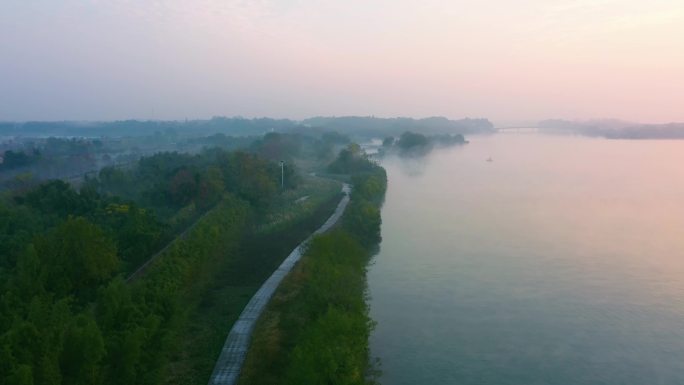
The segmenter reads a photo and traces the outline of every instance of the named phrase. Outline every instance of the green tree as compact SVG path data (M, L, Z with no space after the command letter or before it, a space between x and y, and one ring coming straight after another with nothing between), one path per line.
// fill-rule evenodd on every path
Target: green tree
M17 366L13 369L11 374L7 377L6 382L7 385L34 385L33 374L32 369L30 365L21 364Z
M336 159L328 167L328 172L343 174L351 174L371 170L375 165L371 162L369 160L366 154L357 143L350 143L345 149L341 150Z
M198 194L198 205L205 207L216 202L221 196L225 188L225 184L223 175L220 169L215 166L209 166L201 176Z
M19 203L25 203L29 206L34 208L45 214L57 216L63 218L69 215L84 215L95 210L98 204L99 197L95 194L90 193L84 194L79 194L67 183L61 180L54 180L41 185L30 192L23 198L19 198Z
M64 335L63 349L60 355L60 363L61 371L64 377L64 382L70 384L95 384L100 383L99 363L105 354L104 342L100 331L97 325L91 317L82 314L76 317L66 331Z
M72 294L80 296L92 295L92 290L111 277L117 270L119 263L114 242L106 236L100 228L82 217L69 217L66 221L50 232L36 241L36 249L44 267L42 274L48 289L61 296Z

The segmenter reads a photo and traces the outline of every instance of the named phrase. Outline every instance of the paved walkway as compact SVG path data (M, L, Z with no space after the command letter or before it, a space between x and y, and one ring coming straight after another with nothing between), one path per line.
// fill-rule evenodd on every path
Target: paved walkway
M251 299L233 326L226 340L209 381L209 385L232 385L236 383L248 349L254 325L282 280L291 270L302 255L303 247L310 241L313 236L326 232L338 221L344 212L349 201L350 186L345 183L342 189L345 195L339 203L335 211L322 226L293 250L277 269L264 283Z

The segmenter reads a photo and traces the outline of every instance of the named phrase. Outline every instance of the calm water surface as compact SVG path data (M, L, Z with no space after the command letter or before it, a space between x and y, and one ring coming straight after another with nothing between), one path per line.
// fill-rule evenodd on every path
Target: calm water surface
M516 384L684 384L684 141L624 141L531 134L501 134L488 137L473 137L466 147L435 151L423 160L388 159L384 163L390 180L384 206L381 249L369 271L370 314L378 323L371 340L372 354L382 360L382 384Z

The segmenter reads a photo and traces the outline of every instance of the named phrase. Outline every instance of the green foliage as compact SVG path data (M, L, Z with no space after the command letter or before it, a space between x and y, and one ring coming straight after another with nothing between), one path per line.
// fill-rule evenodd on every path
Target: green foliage
M113 276L117 269L119 262L114 242L105 236L104 232L97 226L80 217L71 217L63 223L43 237L39 237L35 242L37 252L40 258L41 270L40 278L44 281L45 288L59 296L65 296L72 293L78 296L84 296L88 294L90 288L98 286Z
M396 144L400 149L404 149L406 150L412 147L416 147L427 146L429 142L428 138L424 135L417 133L406 131L400 137Z
M24 206L7 205L0 201L0 268L9 268L15 265L18 256L30 241L35 233L37 233L43 228L40 215L38 215L29 208Z
M28 365L22 364L14 368L13 369L11 374L6 378L8 385L33 385L34 383L32 367Z
M266 159L273 161L287 160L290 161L301 153L301 141L297 135L277 133L273 132L267 134L261 139L254 142L251 149L260 156Z
M392 137L388 137L383 140L383 144L379 151L380 155L394 152L402 156L424 156L431 152L434 147L443 147L466 144L467 142L462 134L443 134L428 136L418 133L406 131L396 140Z
M368 354L366 347L369 334L368 324L364 318L331 306L325 314L314 321L301 338L301 342L293 349L291 365L285 375L284 384L317 384L321 385L332 384L366 384L366 365Z
M114 196L131 197L135 197L135 189L134 182L131 175L124 170L113 167L105 167L100 170L97 179L87 180L86 184L91 185L95 188L99 188L101 191L105 191Z
M173 384L206 384L232 324L237 318L251 297L282 261L301 241L305 239L329 217L339 201L339 197L336 193L317 205L315 210L305 212L289 218L276 227L249 233L241 240L239 249L229 258L222 258L205 270L193 276L193 289L187 292L184 308L189 309L186 317L175 338L178 342L164 383Z
M360 173L352 176L351 180L353 186L352 197L352 201L366 200L377 204L381 202L385 194L387 183L387 178L385 170L376 165L372 172Z
M366 265L371 256L371 251L380 239L380 206L386 187L385 170L368 161L363 168L370 171L353 174L354 188L348 208L343 217L342 227L314 239L302 259L278 290L257 325L239 383L243 385L297 384L346 385L373 383L375 371L369 361L368 340L373 324L369 317L365 297L366 283L365 279Z
M293 216L285 209L272 210L281 200L292 197L279 189L280 166L254 153L232 152L216 149L196 155L164 153L145 158L128 168L104 168L96 178L87 179L80 191L61 181L50 181L0 202L0 384L159 384L174 376L165 372L181 352L181 339L204 308L199 299L213 288L217 271L230 271L229 280L221 283L229 294L241 298L233 301L236 313L282 257L323 221L336 202L330 195L325 202L317 200L316 209L304 210ZM135 280L127 282L122 279L161 249L162 245L186 228L186 232L155 258ZM286 189L296 188L299 179L292 164L285 164ZM51 142L57 154L60 146L80 148L82 142ZM273 225L267 212L280 212L278 224ZM228 330L225 320L216 327ZM98 149L93 141L88 150ZM206 353L215 358L216 350Z
M64 218L69 215L83 215L94 210L97 206L97 197L88 191L81 194L77 192L66 182L59 180L54 180L43 184L23 197L19 197L19 201L39 211L45 215L53 215L60 218Z
M30 154L26 154L25 152L21 151L17 151L7 150L3 155L3 161L0 165L0 170L5 170L17 168L29 165L37 160L40 156L39 151L35 150Z
M81 314L72 321L64 333L62 350L59 358L61 371L64 383L71 384L81 384L86 385L98 382L99 372L98 366L105 353L104 342L100 330L92 317Z
M128 271L144 262L152 253L158 249L160 243L164 238L168 228L157 219L151 210L141 208L134 203L110 203L98 212L95 221L109 233L115 240L120 258L124 263L123 270Z
M344 220L344 224L355 237L363 244L368 246L379 243L381 239L380 232L381 221L379 208L369 201L362 200L349 205Z
M141 159L136 167L127 170L117 169L110 167L102 169L97 178L88 180L88 186L107 196L119 195L153 208L163 217L168 218L177 210L192 204L202 209L210 207L217 202L225 191L232 193L248 201L259 208L265 208L273 197L278 193L280 187L281 171L276 159L270 160L265 155L279 156L281 141L279 134L269 134L256 146L257 154L238 151L231 152L217 148L206 150L198 156L173 152L169 153L160 153ZM285 189L296 188L299 179L292 165L288 162L285 167ZM288 138L287 142L293 146L299 143ZM287 154L291 151L283 149Z
M4 285L0 303L2 314L0 318L0 357L5 359L0 365L0 383L67 384L117 384L128 383L159 384L172 347L171 342L185 311L181 305L184 294L202 269L206 269L237 248L249 216L249 207L245 202L227 195L216 208L207 215L182 239L177 240L149 269L146 275L132 285L125 284L121 278L111 278L119 269L115 242L101 228L82 217L70 217L43 236L36 237L19 259L9 280Z
M198 195L198 176L190 170L186 168L181 168L174 173L169 182L168 193L170 201L177 207L182 207L192 202L193 198Z
M210 166L199 176L198 193L198 201L202 207L205 207L212 202L215 202L219 199L225 188L225 183L224 176L220 168L216 166Z
M431 140L438 145L443 146L449 146L462 144L466 144L467 142L462 134L458 134L450 135L446 134L444 135L437 135L432 137Z
M424 135L407 131L408 132L404 132L396 142L396 146L399 150L401 154L408 155L420 155L428 152L431 150L432 144L428 138Z
M279 171L279 167L274 164L259 158L255 155L242 152L225 153L220 156L219 160L224 176L229 191L233 191L239 196L250 201L254 205L258 207L264 207L267 203L276 193L278 189L278 183L280 179Z
M364 294L365 290L365 267L370 255L353 237L340 229L313 239L304 258L278 290L267 311L259 322L239 384L366 384L366 375L368 367L368 354L367 341L372 325L368 317Z
M360 147L357 143L353 143L348 145L345 149L341 150L336 159L328 167L328 172L339 174L349 174L373 170L375 166L368 158L364 151Z
M380 205L385 194L387 181L384 169L377 167L375 171L353 175L352 180L353 188L351 201L343 218L343 222L346 229L358 239L361 243L367 247L377 244L381 241L380 229L381 225Z

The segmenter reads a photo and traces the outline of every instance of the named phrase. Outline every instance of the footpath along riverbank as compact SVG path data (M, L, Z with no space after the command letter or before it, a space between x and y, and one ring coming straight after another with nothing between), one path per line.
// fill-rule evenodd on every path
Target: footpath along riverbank
M238 319L234 324L226 340L209 381L209 385L234 385L238 378L248 350L253 329L256 322L281 282L292 269L301 257L305 246L314 236L324 233L334 226L343 215L350 199L351 185L344 183L342 189L344 194L335 211L321 227L294 249L277 269L264 283L248 303Z

